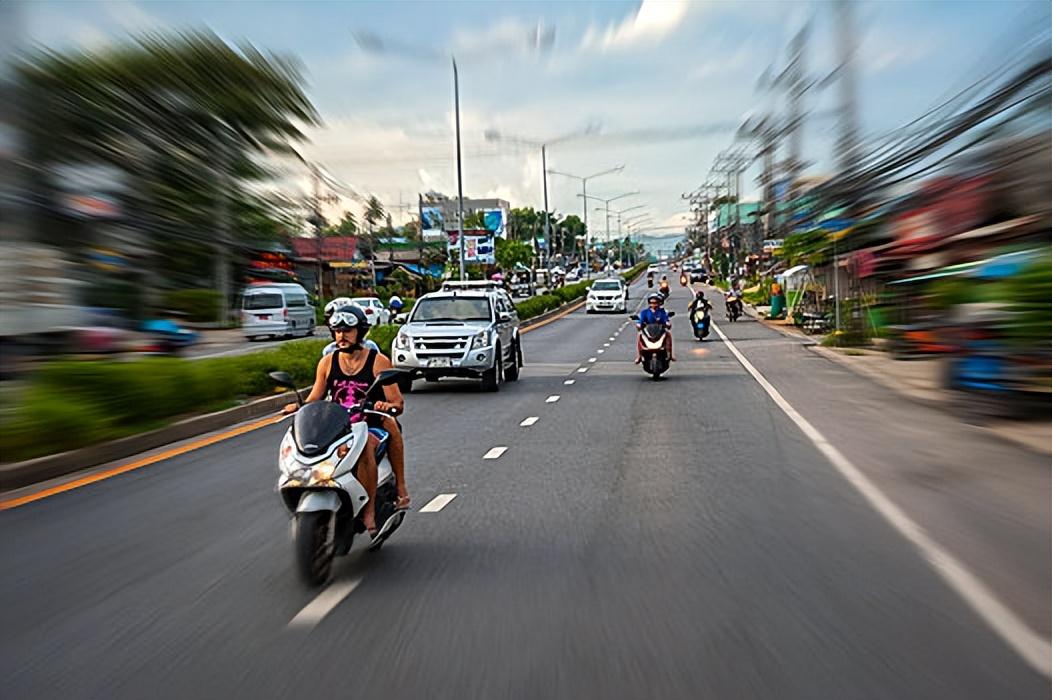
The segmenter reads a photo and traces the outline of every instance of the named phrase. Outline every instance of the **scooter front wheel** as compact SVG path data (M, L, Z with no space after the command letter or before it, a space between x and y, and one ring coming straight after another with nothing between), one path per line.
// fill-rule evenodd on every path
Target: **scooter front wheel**
M330 576L335 551L331 527L334 514L327 511L297 513L294 530L294 544L297 566L300 577L310 586L319 586L326 582Z

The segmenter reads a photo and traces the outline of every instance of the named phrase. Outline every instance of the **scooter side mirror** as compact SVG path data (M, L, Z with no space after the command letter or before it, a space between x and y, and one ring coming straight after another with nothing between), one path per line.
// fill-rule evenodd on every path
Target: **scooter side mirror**
M676 312L674 311L670 311L669 310L668 315L670 318L675 316L676 314Z
M281 371L274 371L267 374L277 385L293 390L297 389L291 377L287 372Z
M411 376L411 373L406 371L392 368L381 372L377 376L375 385L386 386L392 385L398 382L400 378L407 376Z
M638 321L639 319L638 314L633 314L629 316L630 319L634 321Z
M303 400L294 382L289 374L283 371L274 371L267 374L278 386L291 390L295 395L298 406L303 406Z

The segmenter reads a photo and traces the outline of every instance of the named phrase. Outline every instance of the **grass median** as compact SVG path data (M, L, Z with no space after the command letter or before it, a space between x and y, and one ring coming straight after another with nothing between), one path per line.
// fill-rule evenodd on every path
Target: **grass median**
M151 357L127 361L59 359L43 364L13 396L0 417L0 461L8 463L61 452L152 430L189 416L208 413L274 393L274 387L267 373L276 370L286 370L300 386L311 384L325 340L290 343L245 355L195 360Z

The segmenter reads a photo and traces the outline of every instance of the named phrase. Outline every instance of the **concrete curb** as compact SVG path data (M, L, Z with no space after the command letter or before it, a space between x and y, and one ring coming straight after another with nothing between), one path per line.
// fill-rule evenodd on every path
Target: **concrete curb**
M0 465L0 492L12 490L91 467L126 458L166 445L214 431L249 420L277 412L289 399L288 395L282 394L260 399L223 411L187 418L168 426L149 432L56 454L8 464Z

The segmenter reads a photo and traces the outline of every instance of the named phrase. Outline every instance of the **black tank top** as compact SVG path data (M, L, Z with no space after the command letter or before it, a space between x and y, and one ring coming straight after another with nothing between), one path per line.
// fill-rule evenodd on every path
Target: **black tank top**
M332 361L326 382L327 390L330 400L348 408L361 403L366 399L367 390L375 380L374 364L377 350L369 350L367 357L361 369L352 374L347 374L342 368L339 361L339 357L342 351L338 350L332 354ZM361 420L363 416L360 412L356 412L351 415L351 421Z

